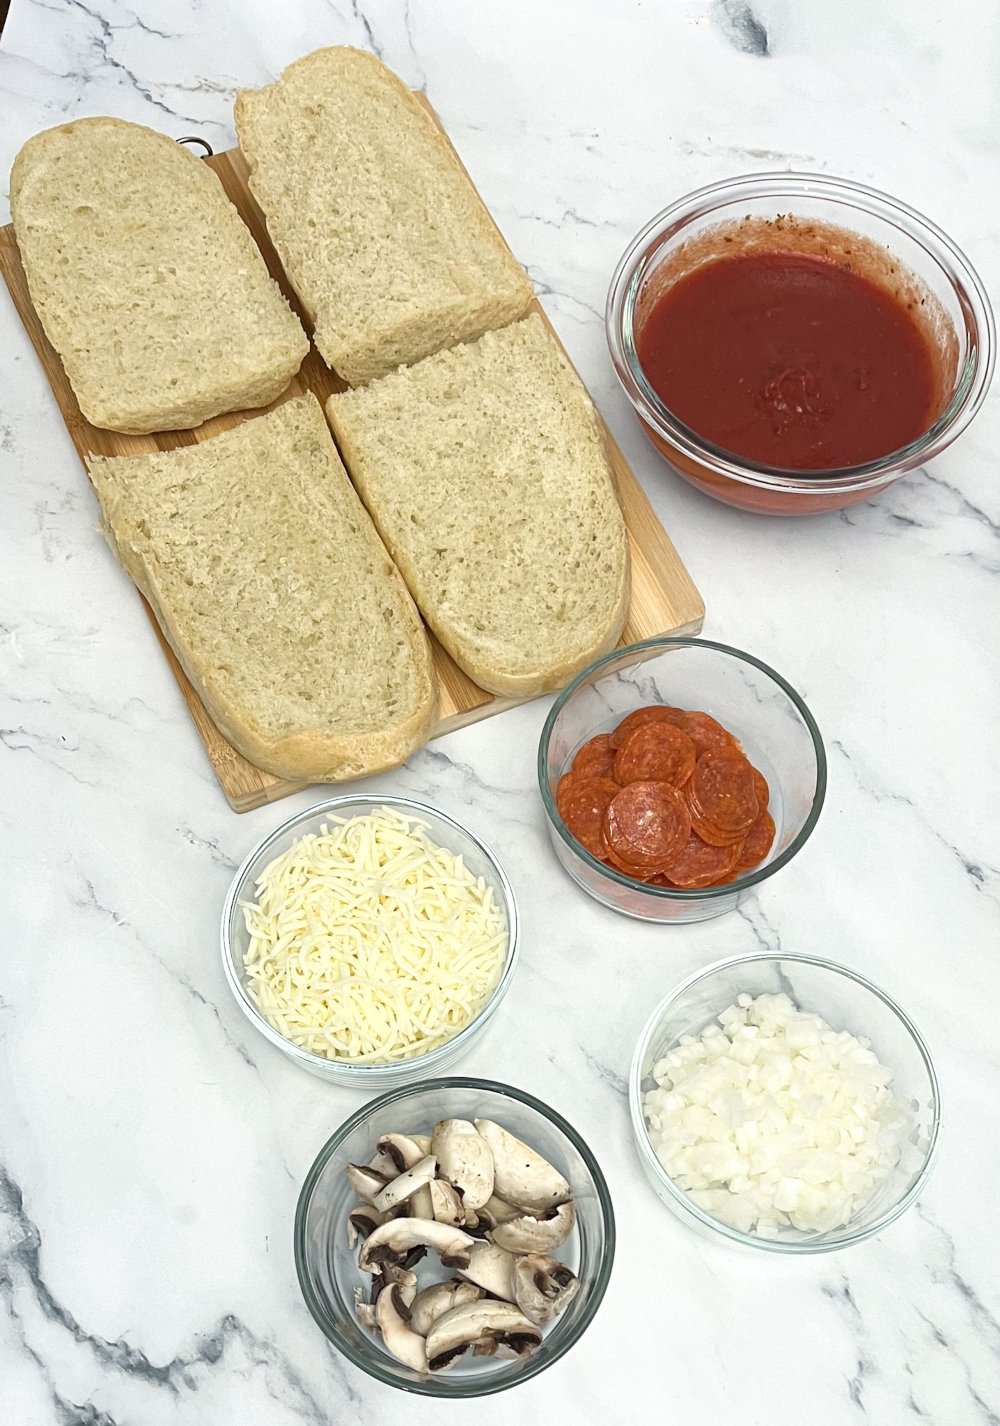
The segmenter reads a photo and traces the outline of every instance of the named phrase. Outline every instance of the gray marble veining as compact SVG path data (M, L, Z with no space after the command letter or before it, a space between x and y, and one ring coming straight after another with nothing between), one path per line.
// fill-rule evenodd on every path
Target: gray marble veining
M837 516L786 524L725 510L668 476L642 437L611 374L601 320L608 278L627 239L653 212L689 189L739 171L807 166L872 182L930 214L970 253L994 293L1000 282L1000 92L996 80L1000 14L990 0L963 0L946 11L926 0L620 0L446 6L427 0L246 0L14 0L0 48L0 174L30 133L88 112L112 114L231 145L233 96L314 46L346 42L370 47L432 99L707 599L706 634L754 651L803 691L827 739L831 776L824 817L801 857L734 915L703 925L663 931L615 917L584 898L551 856L533 779L545 701L449 736L371 786L432 801L471 824L507 866L524 916L522 966L501 1014L461 1069L514 1082L552 1102L589 1138L608 1175L621 1231L616 1271L602 1311L572 1355L521 1392L449 1409L458 1426L554 1419L571 1426L655 1416L671 1421L962 1426L1000 1422L1000 1250L993 1224L997 1176L998 741L996 736L1000 405L994 395L962 444L877 499ZM297 1288L289 1241L297 1189L316 1150L358 1100L297 1072L256 1036L229 997L217 953L218 914L233 869L258 837L314 794L237 818L224 803L141 608L96 532L96 507L30 346L0 292L0 814L7 932L0 961L0 1423L4 1426L336 1426L429 1421L432 1408L381 1388L334 1355L309 1318ZM632 1048L652 1005L675 981L710 960L763 947L824 953L858 967L898 997L927 1035L941 1073L946 1119L943 1155L923 1201L880 1239L837 1257L792 1264L733 1253L688 1233L651 1195L632 1149L624 1089Z

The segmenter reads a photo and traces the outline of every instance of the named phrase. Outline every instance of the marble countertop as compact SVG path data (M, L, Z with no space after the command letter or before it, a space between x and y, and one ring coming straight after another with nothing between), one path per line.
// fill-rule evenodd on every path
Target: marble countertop
M523 962L503 1012L460 1070L510 1081L548 1099L591 1141L609 1179L621 1231L616 1267L604 1307L571 1355L516 1393L441 1409L383 1388L337 1357L309 1318L295 1282L290 1233L297 1190L318 1147L360 1100L300 1073L255 1035L230 998L216 950L219 909L234 868L255 840L315 793L240 817L228 810L138 601L95 532L96 506L31 347L0 292L0 825L8 931L0 961L0 1421L6 1426L277 1426L450 1420L465 1426L552 1419L569 1426L653 1416L668 1421L966 1426L1000 1420L1000 1249L995 1231L998 969L997 698L1000 395L955 449L876 500L841 514L787 523L724 509L668 475L641 437L610 370L601 315L608 278L627 239L653 212L687 190L734 173L796 167L847 175L893 192L946 226L996 293L1000 279L999 10L988 0L750 0L548 0L447 6L427 0L132 0L14 0L0 46L0 173L32 132L78 116L103 112L232 145L232 97L317 45L346 42L375 49L412 85L425 87L703 592L707 634L755 652L803 691L826 737L831 776L824 817L801 857L735 914L698 926L662 930L624 920L588 901L562 873L549 850L533 776L545 700L442 739L372 786L429 800L472 824L507 865L524 916ZM696 1237L663 1209L644 1180L631 1141L624 1082L633 1045L652 1004L684 975L712 959L761 947L826 954L860 969L901 1001L928 1038L941 1076L946 1128L939 1165L919 1206L876 1240L842 1254L795 1262L730 1251Z

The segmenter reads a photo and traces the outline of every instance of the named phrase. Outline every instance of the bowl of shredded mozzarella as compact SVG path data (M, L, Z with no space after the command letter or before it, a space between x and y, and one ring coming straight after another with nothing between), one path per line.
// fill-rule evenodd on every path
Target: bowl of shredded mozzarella
M933 1064L920 1032L886 993L850 969L812 956L759 954L726 960L696 973L660 1002L640 1037L630 1076L630 1109L642 1164L658 1196L692 1226L741 1244L788 1254L838 1250L880 1232L918 1198L934 1163L940 1128L939 1092Z
M468 830L439 810L403 798L347 796L331 798L288 819L250 853L233 880L222 915L222 949L225 974L240 1007L259 1031L303 1068L340 1084L379 1089L405 1084L450 1067L485 1028L510 986L517 957L518 917L510 882L491 852Z

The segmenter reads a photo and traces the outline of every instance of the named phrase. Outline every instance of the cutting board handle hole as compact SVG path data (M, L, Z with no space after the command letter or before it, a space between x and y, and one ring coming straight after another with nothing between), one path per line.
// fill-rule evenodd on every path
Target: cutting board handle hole
M200 137L196 136L184 136L177 139L176 142L183 145L194 145L198 146L203 150L202 157L207 158L213 156L214 152L213 148L207 141Z

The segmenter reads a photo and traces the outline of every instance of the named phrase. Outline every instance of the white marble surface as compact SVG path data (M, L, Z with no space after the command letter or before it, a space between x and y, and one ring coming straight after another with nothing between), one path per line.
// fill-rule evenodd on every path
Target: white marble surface
M700 927L661 931L622 920L588 902L556 867L545 838L532 768L545 702L441 740L376 786L429 799L471 822L506 862L524 911L523 966L494 1031L461 1068L514 1082L552 1101L591 1139L610 1181L621 1231L616 1269L605 1304L583 1341L557 1366L517 1393L449 1409L398 1396L341 1361L313 1326L296 1287L289 1240L296 1192L315 1151L359 1101L298 1073L249 1029L227 994L217 955L217 916L233 868L255 839L308 796L239 818L225 804L136 598L95 533L95 504L33 353L0 292L0 811L7 934L0 959L0 1421L5 1426L241 1426L398 1421L617 1423L648 1415L666 1421L963 1426L1000 1420L1000 1253L995 1226L998 978L997 705L1000 396L954 451L875 501L842 515L785 524L724 509L667 476L639 435L611 373L600 318L607 281L624 242L653 211L690 188L735 172L808 165L892 190L945 225L997 290L1000 12L992 0L752 0L513 0L503 5L432 0L172 0L15 0L0 47L0 173L32 132L78 115L110 113L230 145L232 95L321 43L370 45L434 102L704 592L708 633L754 651L802 689L826 735L832 772L825 814L807 850L739 914ZM921 1205L878 1240L843 1254L795 1263L721 1250L689 1234L653 1198L633 1153L622 1086L633 1043L653 1001L700 963L760 946L827 953L862 969L900 998L929 1039L941 1074L947 1124L941 1161Z

